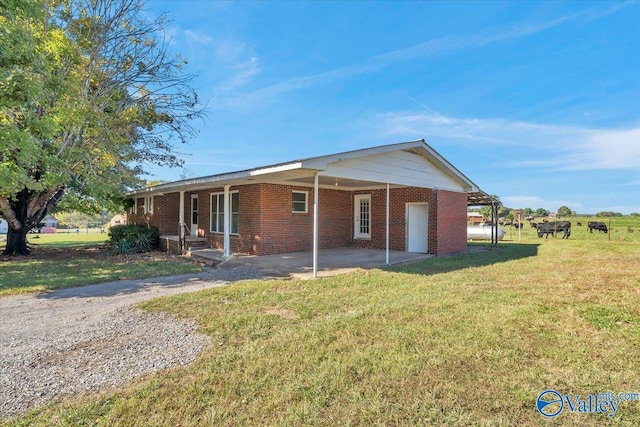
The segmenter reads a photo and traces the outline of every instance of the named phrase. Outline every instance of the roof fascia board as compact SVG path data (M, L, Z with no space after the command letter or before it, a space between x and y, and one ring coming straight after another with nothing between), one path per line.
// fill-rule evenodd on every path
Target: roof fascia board
M283 164L265 167L248 171L249 176L257 176L275 173L288 171L298 169L302 169L302 162L292 162L294 163Z

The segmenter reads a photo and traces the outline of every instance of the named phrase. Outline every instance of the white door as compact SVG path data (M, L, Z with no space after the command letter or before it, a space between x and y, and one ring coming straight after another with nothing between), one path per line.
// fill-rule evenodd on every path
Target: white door
M191 233L191 236L196 236L197 238L198 232L198 195L191 195L191 225L190 229Z
M367 194L368 195L354 195L354 238L359 239L366 239L371 238L371 195Z
M424 203L417 204L415 203L407 203L407 252L428 253L428 204Z

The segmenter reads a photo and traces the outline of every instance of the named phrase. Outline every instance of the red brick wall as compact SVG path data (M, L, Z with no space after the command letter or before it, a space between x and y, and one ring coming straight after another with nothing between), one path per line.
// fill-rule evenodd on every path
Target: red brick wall
M154 210L152 218L152 224L159 228L160 234L167 235L178 235L179 217L179 202L180 200L179 193L170 193L163 196L154 196Z
M351 245L353 238L353 192L327 189L320 189L319 204L319 248L323 249L345 247ZM313 233L313 205L310 206L311 224L310 232Z
M313 242L313 211L314 193L312 188L263 183L232 187L231 191L239 190L239 235L231 235L231 251L260 255L311 250ZM320 249L350 246L384 249L386 245L386 189L353 192L328 189L320 189L319 220L319 245ZM466 251L466 194L411 187L390 189L390 250L406 251L406 203L427 203L429 207L429 217L428 244L430 253L441 255ZM177 234L179 202L179 193L173 193L154 199L154 225L158 226L163 234ZM353 239L353 200L355 194L371 194L371 239ZM198 192L199 202L199 234L207 237L212 247L221 249L223 245L223 234L210 232L210 194L223 192L223 188L215 188ZM308 213L292 213L292 190L308 191ZM187 192L185 196L185 222L190 225L191 193Z
M313 214L314 190L307 187L296 187L274 184L254 184L239 187L239 236L230 236L231 250L235 251L260 255L312 250L313 240ZM348 246L351 241L352 225L352 196L350 192L326 189L320 189L319 226L319 247L323 249ZM308 192L308 213L292 213L292 190ZM221 249L223 245L223 234L209 233L207 228L207 235L212 246ZM223 191L219 189L210 191L210 193ZM232 186L231 191L236 190Z
M430 189L411 187L390 189L389 237L391 250L406 251L406 203L428 203L429 209L429 218L428 245L430 253L435 253L437 233L437 207L436 192ZM371 230L371 239L355 239L352 246L379 249L386 249L386 189L353 192L353 194L371 194L371 213L372 217ZM353 216L351 212L351 227L353 230Z
M467 194L440 190L437 193L437 214L438 218L437 237L437 246L436 255L442 255L460 253L467 251L467 229L466 231Z

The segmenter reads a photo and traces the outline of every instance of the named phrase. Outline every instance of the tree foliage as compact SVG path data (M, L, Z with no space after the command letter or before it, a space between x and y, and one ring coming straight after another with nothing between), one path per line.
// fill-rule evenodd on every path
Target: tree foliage
M560 217L566 217L575 216L575 212L570 209L569 207L565 206L561 206L557 211L557 216Z
M177 166L182 163L172 148L173 141L184 142L194 134L190 120L202 116L195 91L189 86L193 76L184 72L185 60L168 52L168 41L161 37L167 23L165 15L151 21L144 18L142 0L3 0L0 22L0 211L11 225L5 254L28 253L25 234L67 195L70 207L85 210L104 205L104 200L116 200L125 191L141 184L138 178L144 166L150 164Z
M549 211L543 208L539 208L534 211L534 216L537 217L546 217L549 215Z

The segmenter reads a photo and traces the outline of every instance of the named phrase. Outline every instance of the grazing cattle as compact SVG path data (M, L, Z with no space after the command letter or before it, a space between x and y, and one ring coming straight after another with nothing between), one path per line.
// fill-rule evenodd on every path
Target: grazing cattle
M537 228L537 223L533 222L530 222L530 224L531 228L535 228L533 229Z
M568 239L571 233L571 221L558 221L556 222L549 222L541 223L537 225L537 233L540 238L544 235L547 239L549 234L555 237L555 233L558 232L563 231L563 239Z
M602 232L607 233L608 231L607 225L603 222L602 222L590 221L587 226L590 232L591 233L592 233L594 229L600 231L598 232Z
M582 223L581 222L577 222L577 226L582 226Z
M514 223L511 225L517 229L521 229L523 224L521 223Z
M633 229L630 227L628 227L628 231L629 233L633 233Z

